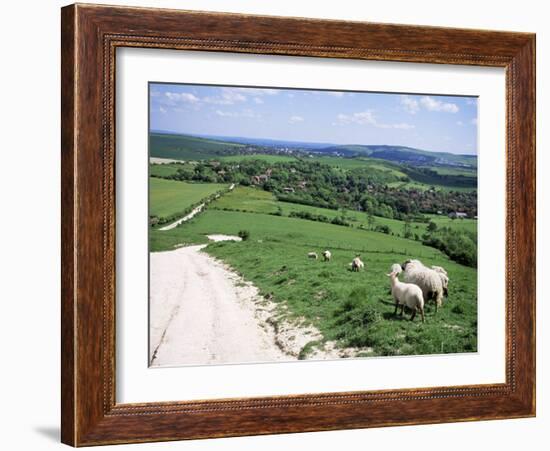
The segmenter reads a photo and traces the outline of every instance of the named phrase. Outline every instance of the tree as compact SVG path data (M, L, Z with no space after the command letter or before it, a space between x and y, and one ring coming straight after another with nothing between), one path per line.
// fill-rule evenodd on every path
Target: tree
M403 227L403 236L408 239L412 237L412 233L410 221L411 220L407 219L406 220Z
M372 230L374 227L375 223L375 219L371 212L369 213L367 217L367 220L369 228L370 229Z
M427 227L427 231L430 233L432 233L436 231L437 229L437 224L435 222L431 221L430 221Z

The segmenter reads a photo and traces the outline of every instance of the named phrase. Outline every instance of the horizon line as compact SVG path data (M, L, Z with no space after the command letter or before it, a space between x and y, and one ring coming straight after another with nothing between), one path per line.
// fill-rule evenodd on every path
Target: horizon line
M332 142L316 141L298 141L289 139L269 138L255 138L247 136L217 135L201 134L177 131L171 130L149 129L149 133L157 132L174 134L182 136L210 137L231 138L235 138L272 141L286 142L309 144L326 144L332 146L388 146L401 147L433 153L441 153L459 156L474 157L478 157L477 151L474 153L456 153L438 150L429 150L410 146L395 144L369 144L347 143L340 144Z

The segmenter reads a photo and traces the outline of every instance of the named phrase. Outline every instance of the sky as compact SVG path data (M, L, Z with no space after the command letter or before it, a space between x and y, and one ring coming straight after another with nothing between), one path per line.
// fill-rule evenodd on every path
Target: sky
M448 152L458 154L477 154L477 99L473 97L445 96L430 94L407 94L262 88L150 83L150 130L167 131L185 134L241 137L338 144L401 145L432 151Z

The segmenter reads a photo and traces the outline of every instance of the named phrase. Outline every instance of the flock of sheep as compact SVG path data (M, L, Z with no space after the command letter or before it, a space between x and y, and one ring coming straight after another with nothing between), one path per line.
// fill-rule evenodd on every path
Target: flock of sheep
M447 272L444 268L437 266L427 267L419 260L412 259L400 264L396 263L391 266L390 271L387 275L390 279L391 287L391 293L395 302L395 310L394 314L397 314L398 307L401 307L401 315L403 315L405 305L412 311L411 322L415 317L417 312L419 312L423 322L425 320L424 309L425 302L434 301L436 314L438 309L443 304L443 297L448 295L448 291L449 277ZM364 262L357 255L349 265L352 272L357 272L365 268ZM326 250L322 253L323 261L329 262L332 257L330 250ZM308 258L314 259L318 259L318 254L315 252L308 252ZM402 273L404 282L401 282L397 276Z

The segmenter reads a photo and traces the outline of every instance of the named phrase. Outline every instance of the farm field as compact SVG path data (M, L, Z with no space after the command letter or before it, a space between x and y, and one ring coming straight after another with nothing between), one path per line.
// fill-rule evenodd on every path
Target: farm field
M331 219L344 216L345 220L355 226L361 226L365 228L370 228L369 220L367 213L348 210L334 210L287 202L278 202L274 195L266 191L249 187L236 187L235 190L221 197L210 205L210 209L219 209L242 210L250 212L273 214L279 212L284 216L288 216L293 212L306 212L315 215L323 215ZM477 220L471 219L452 219L443 215L424 215L431 221L435 222L439 228L445 226L458 231L466 230L473 232L477 232ZM404 221L375 216L372 227L379 225L387 225L392 233L399 236L403 234ZM413 222L411 224L412 232L420 235L425 232L428 222Z
M150 176L156 177L163 178L169 177L177 173L178 169L184 167L184 164L176 163L164 163L162 164L150 164L149 168L149 172Z
M334 340L341 346L360 347L365 355L391 355L459 352L476 350L477 305L476 294L476 270L452 262L439 251L416 242L375 232L299 219L254 213L223 211L210 209L189 222L169 232L151 231L151 250L171 249L182 244L208 243L205 235L215 233L235 235L245 227L250 233L250 238L242 242L210 243L205 251L222 260L258 287L261 294L279 303L281 318L300 318L317 327L322 333L325 341ZM388 279L385 275L392 263L404 261L409 258L419 258L426 264L437 264L446 268L452 281L449 298L435 317L432 307L427 307L427 322L423 324L394 317ZM307 253L312 251L320 252L329 247L334 259L329 263L307 259ZM348 262L359 253L367 268L365 272L356 273L349 271ZM317 345L312 342L303 351L303 358Z
M188 183L151 177L149 186L150 198L150 206L149 215L161 218L169 218L182 213L195 204L219 191L226 189L228 185L218 184L194 183Z
M150 157L154 157L181 160L199 160L211 158L218 155L243 148L243 144L232 143L184 135L157 133L152 132L149 136L149 153Z
M365 167L389 173L398 177L407 178L407 175L399 169L399 166L392 163L381 160L371 158L363 157L348 158L332 157L327 156L319 157L315 156L309 160L344 169L365 168Z
M412 189L424 191L431 189L432 185L437 191L451 192L449 191L460 192L470 192L478 190L476 187L465 187L447 186L435 184L426 184L412 180L403 182L399 181L387 183L389 184L387 185L393 188L406 189Z

